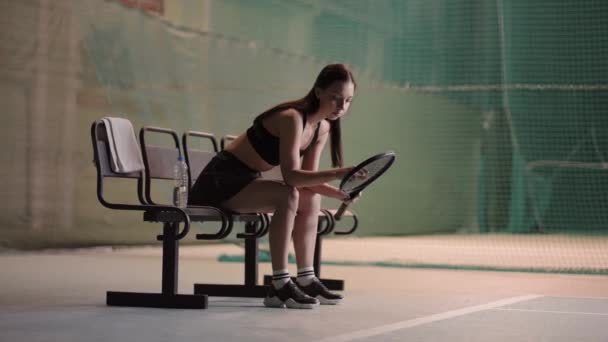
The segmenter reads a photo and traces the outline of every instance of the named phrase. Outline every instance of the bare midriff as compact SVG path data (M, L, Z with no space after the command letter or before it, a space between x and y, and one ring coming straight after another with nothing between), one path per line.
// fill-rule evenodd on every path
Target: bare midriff
M225 148L226 151L231 153L234 155L252 169L264 172L274 168L274 166L264 161L250 143L247 137L246 133L242 133ZM313 134L313 130L308 127L306 127L303 135L306 142L305 147L309 144Z
M255 150L250 143L246 135L246 133L242 133L232 142L225 148L226 151L231 153L248 166L253 169L262 172L267 171L273 168L274 166L264 161Z

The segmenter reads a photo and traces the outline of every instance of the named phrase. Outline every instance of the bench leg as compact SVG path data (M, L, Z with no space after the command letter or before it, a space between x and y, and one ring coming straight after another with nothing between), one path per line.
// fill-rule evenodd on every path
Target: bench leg
M194 294L204 294L208 296L233 297L241 297L262 298L266 296L266 286L262 285L258 285L258 243L257 239L245 239L245 246L244 275L244 285L238 284L194 284ZM246 225L245 230L248 233L255 232L255 226L250 225Z
M111 306L146 307L167 308L200 309L206 309L208 300L206 295L193 295L177 294L178 272L179 242L174 238L177 233L178 223L165 223L163 230L162 280L162 293L149 293L127 292L108 291L106 294L106 305Z
M340 291L344 290L344 280L321 278L321 266L322 236L317 234L316 240L314 258L314 264L315 274L328 289L336 291Z
M207 297L202 295L169 294L159 293L145 293L108 291L106 294L106 304L109 306L134 307L166 308L187 309L207 309Z

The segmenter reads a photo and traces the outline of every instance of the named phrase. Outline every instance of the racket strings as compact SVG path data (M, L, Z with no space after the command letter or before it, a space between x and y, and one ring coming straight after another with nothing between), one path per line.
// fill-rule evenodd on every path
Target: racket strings
M369 181L374 179L375 175L383 171L386 166L390 161L392 157L383 157L385 158L380 158L369 163L362 168L367 171L367 177L361 178L354 176L350 177L344 184L342 188L344 191L349 192L354 190L368 183Z

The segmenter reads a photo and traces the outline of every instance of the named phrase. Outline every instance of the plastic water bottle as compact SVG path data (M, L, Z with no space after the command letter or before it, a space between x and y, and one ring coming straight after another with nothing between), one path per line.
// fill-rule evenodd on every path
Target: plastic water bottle
M175 180L173 192L173 201L174 205L180 208L186 208L188 200L188 168L184 158L180 155L177 160L174 167L174 180Z

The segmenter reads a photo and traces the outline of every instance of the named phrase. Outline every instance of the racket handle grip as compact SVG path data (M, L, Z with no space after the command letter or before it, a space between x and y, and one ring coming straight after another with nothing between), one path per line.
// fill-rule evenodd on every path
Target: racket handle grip
M344 213L349 205L349 204L343 202L335 214L334 217L335 220L339 221L342 217Z

